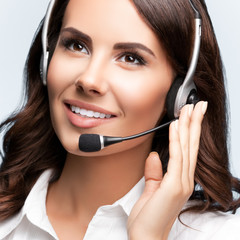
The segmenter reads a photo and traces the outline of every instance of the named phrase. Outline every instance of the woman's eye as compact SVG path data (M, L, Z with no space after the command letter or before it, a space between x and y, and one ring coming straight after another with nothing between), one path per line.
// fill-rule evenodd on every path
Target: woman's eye
M135 54L127 53L129 54L126 54L118 58L118 59L120 62L124 62L130 65L144 65L146 64L143 58L139 56L138 56Z
M78 43L72 43L69 47L69 49L76 52L80 52L88 54L88 51L87 50L82 44Z
M84 44L79 41L72 39L63 39L62 41L62 45L67 49L74 52L78 52L86 54L89 54L89 52L87 48Z

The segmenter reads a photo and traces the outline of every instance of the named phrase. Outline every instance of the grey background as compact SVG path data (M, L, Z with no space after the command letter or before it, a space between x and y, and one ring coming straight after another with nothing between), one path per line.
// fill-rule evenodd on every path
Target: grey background
M22 75L25 59L35 31L44 14L49 0L0 0L0 86L0 104L1 108L0 115L0 122L18 106L22 93ZM240 0L206 0L219 43L228 81L227 82L230 103L231 121L231 168L234 175L240 176L240 164L238 151L240 146L239 143L240 128L238 122L240 117L238 101L240 93L239 94L240 83L238 73L240 66L240 31L238 13L240 10Z

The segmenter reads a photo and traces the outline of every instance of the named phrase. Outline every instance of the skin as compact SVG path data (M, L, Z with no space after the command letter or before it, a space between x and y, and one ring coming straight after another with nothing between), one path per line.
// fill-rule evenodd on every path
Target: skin
M70 0L63 20L63 24L57 45L49 66L47 85L48 89L52 124L59 139L67 152L66 162L60 179L49 186L46 204L48 216L60 240L69 239L83 239L88 225L99 206L112 204L127 193L145 174L146 182L146 187L142 196L136 204L129 218L128 229L130 239L166 239L173 223L181 209L193 190L194 171L196 164L201 124L207 105L201 101L193 111L193 105L185 106L181 112L180 119L170 125L170 159L167 173L163 178L160 158L156 153L149 154L151 146L153 135L149 135L133 140L114 145L95 153L83 153L78 150L78 138L81 133L93 133L117 136L125 136L140 132L154 127L166 112L165 105L166 96L175 75L156 36L139 15L130 0L115 1L109 0L96 1L82 0ZM68 114L72 116L67 103L73 100L85 104L90 108L98 107L112 113L115 117L93 125L89 120L80 119L86 124L79 127L70 120ZM88 40L73 33L73 29L88 36ZM137 47L126 49L130 43L138 43ZM145 64L139 64L143 58ZM140 58L136 57L136 51Z

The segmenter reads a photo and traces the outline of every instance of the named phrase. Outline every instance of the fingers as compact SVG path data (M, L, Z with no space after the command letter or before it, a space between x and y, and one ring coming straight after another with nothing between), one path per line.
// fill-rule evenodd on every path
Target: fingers
M190 178L194 178L194 175L197 161L199 146L200 139L201 133L201 127L202 121L206 112L208 104L207 102L199 102L195 107L194 111L191 118L190 133L190 137L189 141L190 143L189 150L190 148L189 158L191 159L190 163L189 172L189 176Z
M182 151L179 136L179 120L175 120L177 121L172 122L170 126L169 133L169 159L167 171L168 177L172 177L177 182L181 181L182 171Z
M182 151L182 181L188 184L189 184L189 160L190 162L189 153L189 147L190 141L189 143L190 133L190 129L189 129L191 117L193 110L194 105L192 103L191 105L187 105L182 109L180 118L179 119L179 135L180 143Z
M144 193L144 197L149 197L160 187L165 189L169 192L174 185L173 195L181 195L184 199L191 195L194 184L194 174L197 160L201 130L201 124L207 108L207 102L198 102L193 109L193 105L185 105L181 111L179 120L177 120L171 123L169 131L169 160L167 172L163 180L162 166L158 154L154 152L150 153L150 154L146 161L145 168L145 181L146 181Z
M159 187L162 180L162 165L159 156L157 152L151 152L146 160L145 167L145 180L146 184L145 185L145 192L150 193L155 192Z
M154 152L151 152L146 160L145 167L145 186L144 191L140 198L135 205L131 212L131 216L128 220L128 224L129 226L133 223L132 222L136 217L142 209L146 203L153 195L160 186L162 179L162 166L158 153Z
M207 108L207 102L200 101L193 109L193 105L187 105L182 108L181 113L179 119L173 122L170 127L169 134L169 162L168 169L167 173L171 175L175 180L176 183L181 191L186 192L186 196L192 192L194 184L194 174L196 166L197 159L201 132L201 124L205 113Z

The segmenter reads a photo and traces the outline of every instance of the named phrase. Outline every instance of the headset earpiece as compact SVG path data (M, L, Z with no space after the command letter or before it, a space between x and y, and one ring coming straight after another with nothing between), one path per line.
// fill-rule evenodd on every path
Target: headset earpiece
M193 83L187 86L184 86L184 78L180 77L176 77L174 81L171 86L166 98L166 102L167 114L170 120L177 118L179 114L182 107L186 104L193 104L195 105L199 100L195 84Z
M175 105L177 94L179 89L183 83L184 79L181 77L176 77L171 86L166 98L166 102L167 114L170 120L174 119L175 118L174 111Z
M48 40L48 36L47 38L48 32L50 19L54 5L56 0L50 0L48 7L43 24L42 31L42 45L43 51L40 62L40 74L43 84L43 85L47 85L47 73L49 61L49 51Z
M47 75L49 60L49 53L47 50L44 55L43 53L40 60L40 75L44 86L48 85L47 84Z
M41 55L40 64L40 76L43 83L45 86L45 82L43 80L43 54Z
M199 103L200 98L199 97L196 89L192 89L189 94L188 96L187 103L188 104L194 104L195 105L198 101Z

